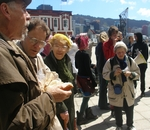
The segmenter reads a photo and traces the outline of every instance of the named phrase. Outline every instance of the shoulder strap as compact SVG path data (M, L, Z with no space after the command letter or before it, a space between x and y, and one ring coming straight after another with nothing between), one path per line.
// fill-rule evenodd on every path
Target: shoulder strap
M130 67L132 64L132 62L130 56L128 56L129 61L130 63Z
M111 70L112 72L113 67L114 57L112 57L111 59L110 57L110 62ZM111 84L114 85L112 81L111 79Z
M114 57L112 57L111 59L110 57L110 61L111 71L113 68Z

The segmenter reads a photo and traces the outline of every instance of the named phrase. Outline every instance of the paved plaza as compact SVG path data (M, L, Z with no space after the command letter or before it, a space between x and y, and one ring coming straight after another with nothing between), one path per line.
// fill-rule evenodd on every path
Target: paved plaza
M137 130L150 130L150 89L149 91L150 83L150 58L148 61L148 68L146 72L146 93L145 97L141 98L140 95L140 82L138 82L136 98L135 102L134 113L134 126L135 126ZM100 108L98 106L98 101L99 97L100 96L96 95L92 97L91 98L89 102L89 107L91 107L93 111L94 114L99 116L99 118L97 120L90 122L87 124L79 126L79 130L115 130L116 126L115 123L115 119L110 116L111 112L106 110L100 110ZM79 111L82 99L82 97L75 97L75 109ZM126 122L126 117L124 113L123 116L123 129L125 130L127 129ZM92 62L95 63L95 57L94 53L95 47L92 48L93 52L92 57Z

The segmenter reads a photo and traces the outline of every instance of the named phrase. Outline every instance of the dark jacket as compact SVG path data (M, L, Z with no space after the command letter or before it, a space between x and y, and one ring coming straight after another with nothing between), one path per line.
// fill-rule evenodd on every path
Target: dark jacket
M62 113L66 111L68 111L69 115L69 121L68 126L69 130L74 130L74 120L75 116L74 101L74 93L72 88L72 95L67 99L62 102L58 103L56 103L56 107L57 115L61 124L63 125L61 126L64 126L63 123L64 125L63 121L60 116L60 113ZM49 55L44 59L45 64L49 67L51 71L56 71L58 74L59 76L60 74L58 70L58 67L56 58L55 58L52 50ZM71 74L72 72L73 74L71 61L68 55L66 53L65 57L66 61L66 64L68 68L71 72ZM71 82L69 81L62 81L65 82Z
M103 47L103 43L101 42L100 41L96 47L95 52L97 64L97 69L99 73L102 73L103 68L106 61L104 56Z
M141 33L135 33L136 37L137 35L137 40L135 44L133 44L132 56L134 59L137 55L139 51L141 52L147 62L148 58L148 54L149 56L148 51L148 47L146 43L144 41L143 43L143 38ZM144 64L140 64L139 67L143 67L141 66L146 67L147 67L147 64L143 63Z
M54 117L54 104L50 97L51 96L46 93L45 93L41 95L41 92L37 83L37 81L36 77L32 75L33 72L28 68L30 68L28 63L25 59L23 55L15 48L15 44L9 41L3 40L5 38L0 38L0 61L1 59L0 68L0 130L10 130L8 129L15 130L30 130L37 129L44 130L50 123Z
M85 50L80 50L76 53L75 58L75 65L78 70L78 75L81 76L87 77L90 78L91 82L92 80L93 86L96 86L97 85L94 78L92 74L91 67L91 60L88 54Z

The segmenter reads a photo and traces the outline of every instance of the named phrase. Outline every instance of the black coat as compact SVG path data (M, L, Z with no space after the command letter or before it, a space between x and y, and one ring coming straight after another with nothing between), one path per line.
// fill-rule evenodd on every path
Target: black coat
M91 80L93 84L93 86L96 86L97 85L94 78L92 74L91 67L91 60L88 54L85 50L80 50L76 53L75 58L75 65L78 70L78 75L80 76L89 77Z
M148 54L149 56L148 51L148 47L146 43L144 41L143 43L143 38L141 33L136 33L135 35L137 36L137 40L135 44L133 44L132 55L132 56L134 59L137 55L139 51L141 52L147 62L148 58ZM139 67L143 67L141 66L146 67L147 67L147 64L143 63L144 64L140 64Z

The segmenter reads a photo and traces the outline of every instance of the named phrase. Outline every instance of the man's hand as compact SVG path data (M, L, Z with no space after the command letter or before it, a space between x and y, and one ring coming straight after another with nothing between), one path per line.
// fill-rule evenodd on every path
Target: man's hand
M54 85L46 87L46 92L53 96L53 97L56 103L57 102L61 102L66 99L70 97L71 93L72 95L71 89L69 90L67 89L65 90L63 85L59 84L61 85Z

